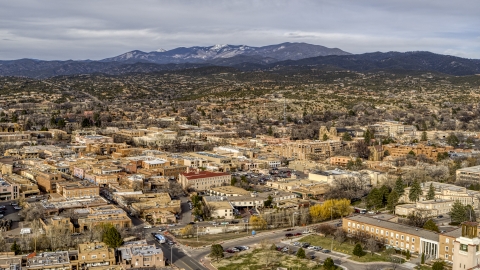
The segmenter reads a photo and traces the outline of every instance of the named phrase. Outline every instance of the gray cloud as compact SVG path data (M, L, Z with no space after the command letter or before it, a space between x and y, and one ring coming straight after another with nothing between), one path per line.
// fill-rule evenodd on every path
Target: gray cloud
M184 46L223 44L243 44L258 46L286 42L304 42L339 48L354 53L378 51L402 51L423 50L472 58L480 58L480 15L480 6L476 0L458 0L454 2L443 0L361 0L274 0L179 0L175 1L159 0L128 1L122 0L90 0L76 1L48 0L25 0L21 1L3 1L0 6L0 59L34 58L51 60L56 59L100 59L117 55L135 49L151 51L161 48L168 49Z

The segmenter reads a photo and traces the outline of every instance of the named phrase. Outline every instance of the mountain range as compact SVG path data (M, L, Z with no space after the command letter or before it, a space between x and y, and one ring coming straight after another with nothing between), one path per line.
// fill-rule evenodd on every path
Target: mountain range
M282 43L282 44L257 47L242 45L217 45L205 47L196 46L188 48L182 47L166 51L160 50L151 52L131 51L118 56L96 61L87 60L81 61L68 60L64 61L47 61L27 59L0 61L0 76L22 76L34 78L46 78L55 76L100 73L115 75L130 73L144 73L168 70L178 70L196 68L207 66L225 66L244 71L257 70L270 70L304 68L310 68L334 70L350 70L359 72L385 70L405 70L438 72L458 76L480 74L480 59L469 59L420 51L414 52L389 52L385 53L379 52L360 54L352 54L337 48L329 48L322 46L303 43Z

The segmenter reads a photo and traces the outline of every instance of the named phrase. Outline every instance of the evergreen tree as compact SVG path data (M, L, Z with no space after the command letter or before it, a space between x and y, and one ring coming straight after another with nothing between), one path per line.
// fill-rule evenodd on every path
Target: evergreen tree
M432 219L430 219L424 224L423 228L429 230L437 232L439 232L439 228L438 227Z
M330 257L326 258L323 264L323 269L326 270L335 270L336 268L336 267L332 258Z
M445 262L441 261L436 261L432 266L432 270L444 270Z
M113 225L109 224L105 226L104 231L102 238L103 241L108 247L112 248L116 248L122 245L123 244L123 240L121 235L118 231Z
M417 181L419 180L415 180L410 188L409 196L409 200L413 202L415 202L419 200L421 193L422 195L422 190L419 182Z
M306 257L305 250L303 248L299 248L296 254L297 257L301 259L305 259Z
M369 129L368 128L364 134L364 140L367 145L370 145L371 144L371 140L374 139L374 135L372 131Z
M431 200L435 199L435 190L433 186L433 183L431 183L429 189L429 190L426 197L427 200Z
M211 247L210 257L214 258L218 261L220 259L224 257L224 251L223 247L219 244L213 244Z
M448 136L447 136L446 140L447 144L448 144L452 146L457 146L459 144L459 140L457 136L453 133L452 133Z
M427 141L428 139L426 131L423 131L421 137L421 141Z
M380 208L382 207L382 203L383 195L378 188L373 188L370 192L367 197L367 207L372 208Z
M421 264L425 264L425 255L426 254L422 253L421 260Z
M324 134L322 138L323 141L327 141L329 138L327 134Z
M476 219L476 215L474 210L472 206L471 205L467 205L466 207L465 205L465 215L468 221L474 221L475 223Z
M11 251L15 253L15 255L19 255L21 253L21 249L20 245L17 244L15 240L11 247Z
M388 197L390 193L390 188L387 186L383 184L379 190L382 195L382 207L385 207L387 205L388 201Z
M396 210L395 209L395 207L398 203L399 198L398 194L396 190L392 190L392 191L389 195L387 201L387 208L392 211Z
M461 202L457 200L453 204L450 212L451 222L457 224L459 224L467 220L468 220L466 213L466 208Z
M364 255L363 249L360 243L357 243L354 248L353 253L353 255L360 257Z
M352 141L352 139L351 135L347 132L345 132L344 134L343 132L342 139L344 141Z
M407 248L406 254L407 255L405 255L407 260L410 260L411 256L411 254L409 250Z
M237 178L232 176L231 181L231 186L235 186L235 185L237 182Z
M403 180L400 178L402 177L398 177L395 183L395 185L394 190L398 193L396 194L400 197L401 196L405 193L405 186Z

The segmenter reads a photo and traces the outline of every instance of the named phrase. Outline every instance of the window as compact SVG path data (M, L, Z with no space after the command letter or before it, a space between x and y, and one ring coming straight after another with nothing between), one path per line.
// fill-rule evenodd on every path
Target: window
M447 254L445 254L445 259L448 259L449 255Z
M374 228L371 228L371 232L374 232Z
M357 224L357 229L360 229L360 224Z
M409 236L407 236L406 239L406 241L409 241Z
M406 244L406 249L409 249L409 244Z
M413 236L412 238L412 242L414 243L415 242L415 238Z
M363 231L365 227L364 225L361 226L362 228Z
M389 236L389 232L387 230L386 232L386 236Z
M82 260L86 259L85 258L85 256L82 256Z
M399 237L399 234L396 234L396 239L400 238Z
M393 245L393 240L390 240L390 244Z
M446 243L449 243L449 239L447 237L446 239Z
M349 228L348 230L349 234L351 231Z
M445 250L448 251L449 249L448 245L447 247L446 245Z
M96 259L97 257L97 255L92 255L91 257L92 259Z
M402 243L401 241L401 247L405 246L404 245L403 241Z
M379 233L379 229L376 229L376 233L378 234Z
M468 250L468 245L462 244L460 244L460 250L463 251L467 252Z
M404 235L401 235L401 240L404 240Z
M384 233L383 229L382 231L381 229L381 235L385 234Z
M397 242L396 240L395 245L398 246L398 241Z
M369 226L366 226L366 230L368 231L369 230Z

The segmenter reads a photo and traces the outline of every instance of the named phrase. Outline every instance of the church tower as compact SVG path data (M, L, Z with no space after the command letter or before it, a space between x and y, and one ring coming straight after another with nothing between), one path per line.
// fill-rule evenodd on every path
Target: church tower
M480 244L480 239L477 232L478 223L474 222L462 222L462 236L457 238L454 243L453 264L453 270L458 270L471 269L480 264L480 254L479 250Z

